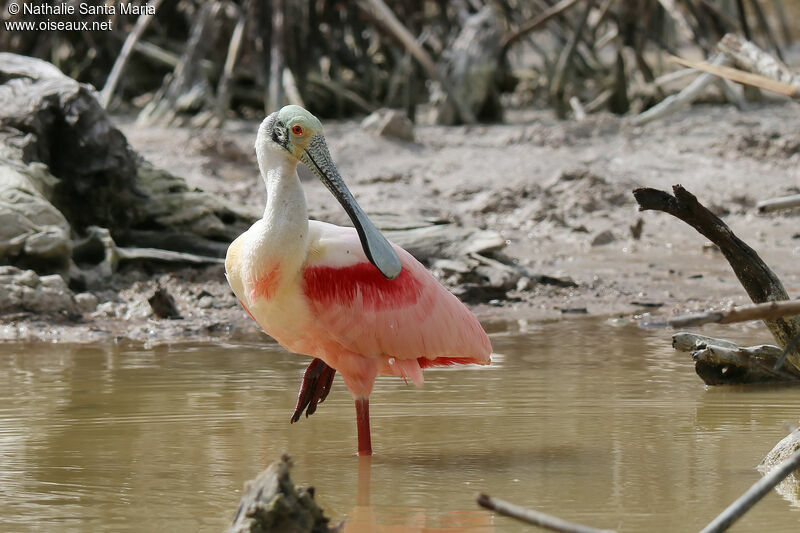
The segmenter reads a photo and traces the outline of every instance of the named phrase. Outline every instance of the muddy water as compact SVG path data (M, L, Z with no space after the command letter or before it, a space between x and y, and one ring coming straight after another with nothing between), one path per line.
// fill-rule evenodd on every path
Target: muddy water
M425 389L418 390L396 379L380 379L372 397L374 459L359 462L355 455L354 406L338 376L331 396L314 416L290 427L288 421L305 359L285 353L274 345L185 345L147 349L118 346L0 345L0 530L39 531L46 529L116 531L221 531L236 508L243 483L286 449L295 459L294 481L315 484L319 501L336 520L348 519L348 531L521 531L513 521L475 508L473 495L481 491L572 520L619 531L692 531L700 528L759 477L755 465L798 419L797 388L704 389L684 355L671 351L667 332L588 319L539 325L491 336L498 355L492 367L427 370ZM800 511L772 492L733 531L798 531Z

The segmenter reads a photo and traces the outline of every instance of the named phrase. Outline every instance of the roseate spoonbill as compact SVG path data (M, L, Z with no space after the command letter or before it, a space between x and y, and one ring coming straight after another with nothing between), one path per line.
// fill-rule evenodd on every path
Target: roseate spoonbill
M230 245L226 258L226 273L231 288L247 312L271 336L290 351L317 357L306 371L293 422L298 419L305 402L310 412L328 394L335 371L339 371L356 404L359 455L371 455L368 399L378 374L397 375L421 387L423 381L422 368L465 363L490 364L491 343L476 318L458 299L441 286L419 262L399 246L389 243L368 219L344 183L328 151L320 121L302 107L290 105L268 116L259 127L255 146L259 167L268 192L264 216ZM295 168L302 161L326 186L347 212L355 227L342 227L308 219L305 197Z

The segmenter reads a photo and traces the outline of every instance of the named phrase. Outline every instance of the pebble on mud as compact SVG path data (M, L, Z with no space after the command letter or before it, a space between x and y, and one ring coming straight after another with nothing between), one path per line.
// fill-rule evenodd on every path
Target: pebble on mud
M171 294L163 287L158 287L152 296L148 298L148 302L155 316L161 319L180 319L182 317L176 306L175 301Z
M612 232L609 230L604 230L594 236L590 242L591 246L600 246L609 244L615 241L616 239Z
M74 299L76 304L77 310L82 313L89 313L94 312L98 305L98 298L94 294L90 293L80 293L75 295Z

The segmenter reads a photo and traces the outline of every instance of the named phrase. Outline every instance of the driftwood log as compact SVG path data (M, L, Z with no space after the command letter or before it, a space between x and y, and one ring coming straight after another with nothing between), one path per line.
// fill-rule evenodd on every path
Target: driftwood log
M223 255L228 243L250 225L249 217L214 196L192 189L182 179L150 165L133 151L122 134L111 122L99 102L97 93L89 86L77 83L45 61L0 52L0 223L0 262L47 273L57 272L78 284L90 281L84 273L105 261L112 270L118 260L151 259L185 262L214 262Z
M673 347L680 351L689 352L695 362L698 375L709 385L716 385L734 383L753 383L798 381L798 375L776 367L775 362L780 360L784 351L774 345L760 345L748 347L742 347L728 340L713 338L686 332L681 332L673 335Z
M772 302L790 300L781 281L752 248L734 234L723 221L700 203L696 197L679 185L673 188L674 196L664 191L648 188L640 188L632 191L641 210L658 210L668 213L685 222L718 246L744 288L754 303ZM696 360L696 372L708 384L743 383L768 380L761 370L763 366L775 366L783 349L789 346L783 371L800 381L800 352L789 344L800 332L800 316L782 316L763 320L780 347L777 353L763 354L763 364L738 366L736 361L750 362L751 358L734 359L722 349L717 354L726 353L726 357L716 357L713 350Z

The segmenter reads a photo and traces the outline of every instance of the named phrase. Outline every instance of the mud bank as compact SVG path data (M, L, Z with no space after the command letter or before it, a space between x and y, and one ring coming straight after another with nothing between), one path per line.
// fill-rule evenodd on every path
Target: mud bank
M431 220L498 232L507 244L499 253L519 270L499 283L503 290L468 296L474 310L492 329L523 327L526 322L581 314L616 316L658 326L666 316L703 308L743 303L748 300L720 254L690 229L662 213L637 213L631 190L638 186L665 188L679 182L712 208L777 271L792 296L800 291L800 272L796 267L800 250L796 211L758 216L754 207L757 200L800 192L800 106L789 104L755 104L745 112L731 107L698 106L639 129L613 116L594 116L579 122L556 122L547 113L519 112L510 124L468 127L417 126L415 142L389 140L363 130L357 121L325 123L332 155L361 205L378 220ZM92 340L113 337L152 342L192 338L264 339L230 294L220 265L182 269L132 264L121 269L105 289L66 295L73 302L48 315L21 296L13 310L2 317L0 339ZM114 118L133 148L158 167L185 178L189 185L216 194L257 218L266 200L252 148L257 122L229 122L220 133L186 128L144 128L125 117ZM346 215L321 184L302 172L311 217L348 225ZM448 287L463 292L475 270L451 261L432 261L432 270ZM173 297L181 319L156 319L148 301L158 287L165 287ZM27 273L7 271L6 280Z

